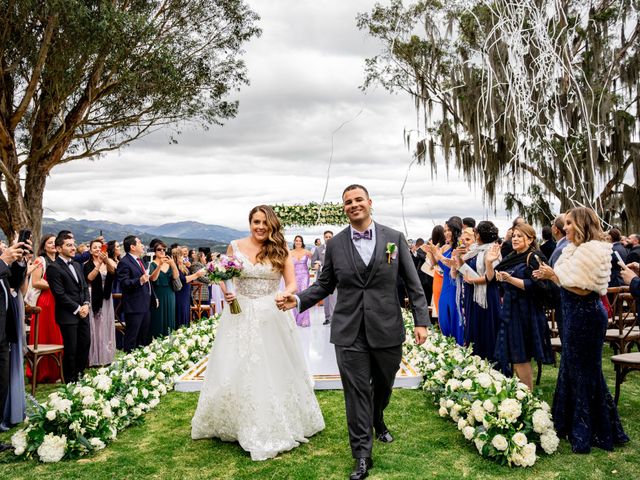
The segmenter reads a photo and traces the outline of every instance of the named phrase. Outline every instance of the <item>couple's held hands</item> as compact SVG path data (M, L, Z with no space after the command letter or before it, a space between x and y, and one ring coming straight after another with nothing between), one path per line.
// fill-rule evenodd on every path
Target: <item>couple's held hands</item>
M297 306L297 302L294 294L286 292L279 292L276 296L275 300L277 308L282 311L286 311L296 307Z

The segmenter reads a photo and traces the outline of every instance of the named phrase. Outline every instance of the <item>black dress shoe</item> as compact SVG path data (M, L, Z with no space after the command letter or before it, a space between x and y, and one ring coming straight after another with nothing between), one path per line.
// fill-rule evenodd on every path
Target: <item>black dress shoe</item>
M8 451L9 450L13 450L13 446L10 444L0 443L0 452ZM364 478L363 476L362 478Z
M376 438L380 441L384 443L390 443L394 440L392 436L388 430L384 430L376 435Z
M326 319L323 323L323 325L328 325L330 324L330 320L328 319Z
M371 457L362 457L356 459L355 462L354 469L351 473L349 479L352 480L360 480L365 479L368 475L368 470L373 467L373 463Z

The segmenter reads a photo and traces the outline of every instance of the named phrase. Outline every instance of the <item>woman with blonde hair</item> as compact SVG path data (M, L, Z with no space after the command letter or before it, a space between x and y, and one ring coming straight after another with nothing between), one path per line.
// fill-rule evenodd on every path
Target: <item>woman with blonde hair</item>
M176 328L190 324L191 291L191 283L206 274L206 268L202 267L191 275L184 261L184 251L182 247L172 248L171 254L172 258L178 269L178 276L182 288L179 290L175 290L175 299L176 317L175 324Z
M279 311L274 300L282 297L283 293L277 291L284 276L284 294L291 294L296 293L296 282L293 263L279 220L270 206L261 205L252 209L249 215L250 236L233 241L226 252L244 263L241 275L236 281L237 294L225 290L225 300L229 303L237 299L241 309L240 313L232 314L228 308L223 311L209 358L206 373L197 408L191 423L193 439L218 438L224 441L237 441L243 449L249 452L252 460L263 460L274 457L281 452L293 449L324 428L324 422L298 340L295 322L292 313Z
M543 299L549 295L550 286L548 281L534 278L531 273L547 260L537 247L535 229L524 222L514 225L511 239L513 250L494 268L493 263L500 256L500 246L496 244L485 254L486 277L489 282L495 277L501 283L504 292L500 313L500 324L497 335L495 357L503 371L509 375L512 365L518 378L533 391L531 359L544 363L552 363L552 355L550 343L550 334L545 314Z
M553 405L553 419L559 436L568 438L575 453L588 453L592 446L612 451L615 445L630 441L622 427L615 404L607 386L602 370L602 358L603 344L608 318L600 297L606 293L611 271L612 247L601 228L599 219L593 210L582 207L571 209L566 215L564 227L568 243L553 268L544 264L533 274L537 277L550 279L561 287L561 304L563 319L562 353Z

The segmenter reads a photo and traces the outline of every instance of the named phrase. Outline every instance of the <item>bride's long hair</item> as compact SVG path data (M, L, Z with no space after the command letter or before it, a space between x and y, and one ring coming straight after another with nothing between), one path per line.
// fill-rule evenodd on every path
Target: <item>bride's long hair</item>
M249 216L249 223L251 224L253 216L258 212L262 212L265 216L267 225L269 229L268 237L264 242L260 251L256 256L256 261L263 264L266 259L270 262L275 270L281 272L284 270L285 263L289 254L288 246L286 241L282 232L282 226L280 221L271 207L267 205L258 205L251 210Z

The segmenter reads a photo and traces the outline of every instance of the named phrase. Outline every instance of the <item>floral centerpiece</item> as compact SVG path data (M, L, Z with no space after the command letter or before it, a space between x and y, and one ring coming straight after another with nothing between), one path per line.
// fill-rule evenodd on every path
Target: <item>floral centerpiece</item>
M208 279L212 282L224 282L226 292L235 294L235 286L233 282L233 279L240 276L244 267L242 262L234 256L222 255L211 262L208 263L206 267ZM235 298L230 305L230 310L232 314L237 314L241 312L240 304Z
M516 378L508 378L493 368L490 363L473 354L471 349L458 346L453 338L444 336L439 333L432 333L423 345L416 345L413 339L411 314L405 313L407 328L407 339L404 345L404 355L424 376L423 388L439 408L439 416L451 418L466 439L474 444L480 455L510 466L526 467L535 464L538 444L546 454L552 454L558 449L559 439L555 431L548 404L541 400Z

